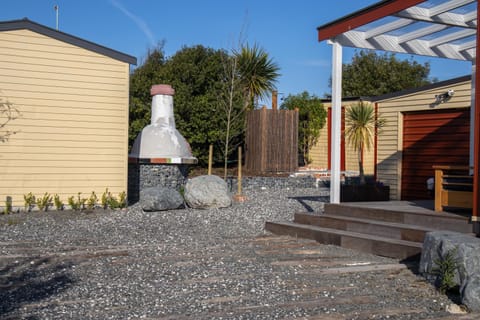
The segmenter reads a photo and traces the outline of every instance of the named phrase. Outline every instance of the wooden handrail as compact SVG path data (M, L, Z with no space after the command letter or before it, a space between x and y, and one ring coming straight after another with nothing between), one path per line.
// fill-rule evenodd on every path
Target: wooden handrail
M466 187L473 186L473 178L471 183L466 181L472 178L472 176L460 174L449 174L448 171L464 171L468 172L471 167L464 165L434 165L432 166L435 171L435 211L442 211L444 206L472 208L473 196L473 192L466 190L452 190L444 189L444 186L462 186ZM449 178L454 180L458 179L462 180L458 182L452 181L444 181Z
M472 169L474 168L467 165L433 165L432 168L436 170L438 169L441 170L467 170Z

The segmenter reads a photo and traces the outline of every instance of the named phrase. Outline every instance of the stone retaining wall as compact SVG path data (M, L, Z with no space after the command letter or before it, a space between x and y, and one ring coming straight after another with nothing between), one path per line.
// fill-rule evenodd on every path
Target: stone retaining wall
M257 189L282 189L291 188L289 189L298 188L316 188L323 187L323 184L319 184L316 178L309 176L303 177L242 177L242 189L246 190ZM238 179L235 177L227 177L227 184L231 192L235 192L238 188L237 185Z
M129 204L137 202L139 198L139 192L145 188L157 186L166 187L178 190L186 184L188 173L188 165L170 165L148 164L129 164L128 181L128 196ZM317 188L326 191L330 191L322 182L312 176L303 176L299 177L242 177L242 190L284 189L307 188ZM238 187L237 185L238 177L227 177L227 184L230 192L236 192Z
M128 173L128 198L129 204L137 202L139 198L140 191L149 187L165 187L177 190L181 189L186 184L188 173L188 165L184 164L129 164Z

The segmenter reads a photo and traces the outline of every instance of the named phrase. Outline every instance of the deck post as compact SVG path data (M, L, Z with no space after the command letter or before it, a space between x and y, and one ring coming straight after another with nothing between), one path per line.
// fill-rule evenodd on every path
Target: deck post
M341 126L342 92L342 46L333 40L328 42L332 45L332 117L331 121L332 125L330 129L331 131L331 166L330 189L330 203L340 203L340 180L341 148Z

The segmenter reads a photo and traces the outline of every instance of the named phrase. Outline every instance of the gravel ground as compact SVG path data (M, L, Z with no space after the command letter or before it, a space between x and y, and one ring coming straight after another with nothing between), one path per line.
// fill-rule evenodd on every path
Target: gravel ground
M144 212L136 205L122 211L96 211L92 213L54 212L0 216L0 319L295 319L475 319L474 315L451 315L444 309L453 303L448 297L441 295L407 267L396 260L374 256L332 246L321 245L312 241L270 235L263 231L264 222L292 220L295 211L321 211L326 198L314 189L278 190L246 191L247 201L225 209L199 210L186 209L161 212Z

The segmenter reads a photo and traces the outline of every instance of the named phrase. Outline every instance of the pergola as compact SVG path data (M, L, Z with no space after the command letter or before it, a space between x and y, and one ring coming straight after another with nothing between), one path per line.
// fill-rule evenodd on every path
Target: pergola
M472 221L478 222L480 211L479 205L480 193L479 185L480 171L480 85L475 72L475 66L479 63L480 55L476 45L479 35L477 23L478 19L477 0L385 0L319 27L318 28L318 41L328 40L332 47L332 106L331 189L330 201L337 204L340 199L340 156L341 108L342 94L341 89L342 67L342 46L444 58L468 61L472 61L472 93L470 147L470 165L473 169L474 180Z

